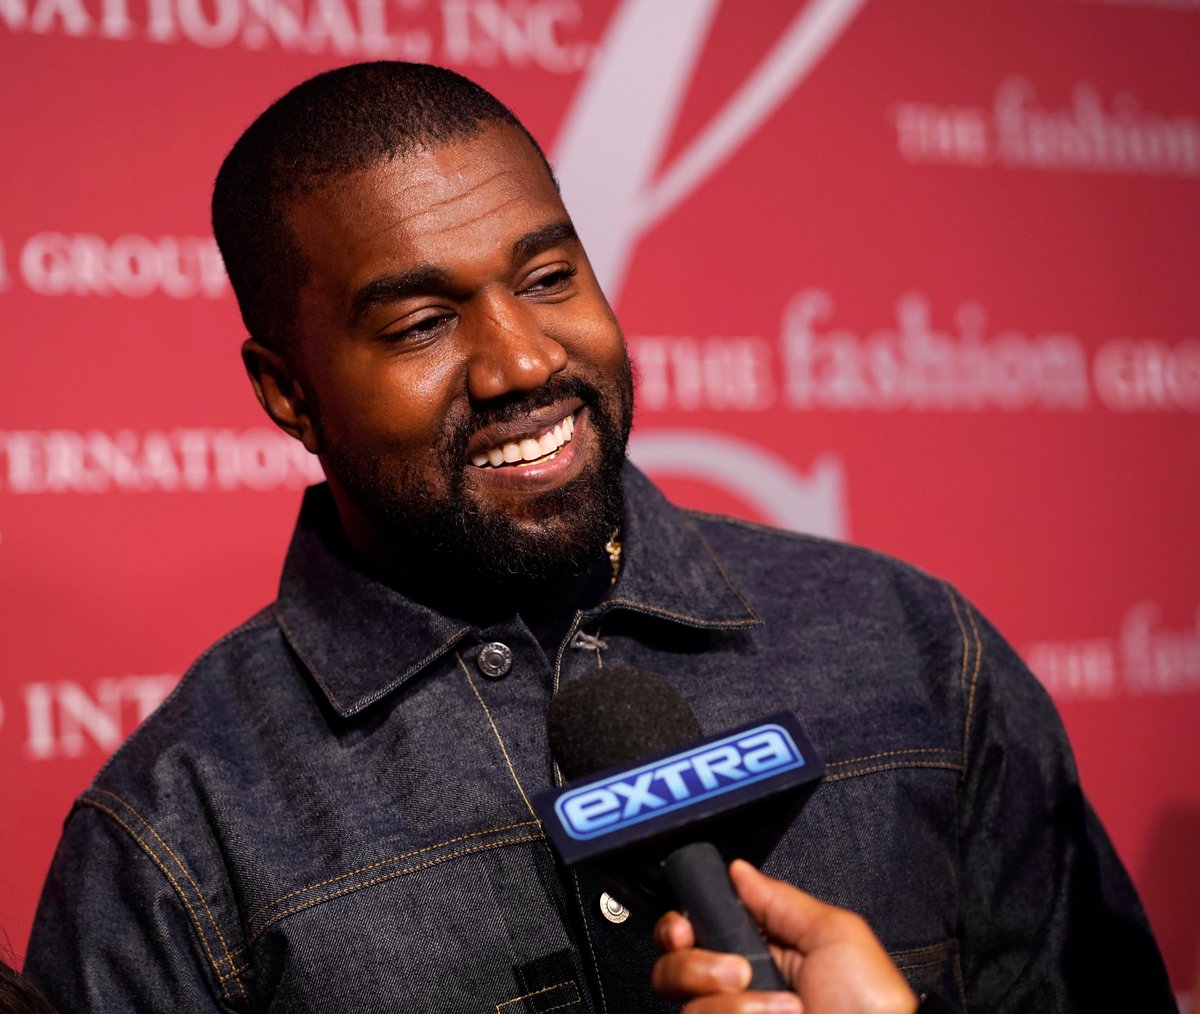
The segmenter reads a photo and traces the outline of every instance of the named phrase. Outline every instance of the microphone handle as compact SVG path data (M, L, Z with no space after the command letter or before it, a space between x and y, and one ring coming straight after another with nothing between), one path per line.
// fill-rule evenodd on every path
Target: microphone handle
M749 959L752 969L751 990L792 991L772 959L759 929L740 901L729 878L725 862L717 848L709 842L694 842L674 850L662 863L663 870L681 908L693 925L697 946L708 950L739 954Z

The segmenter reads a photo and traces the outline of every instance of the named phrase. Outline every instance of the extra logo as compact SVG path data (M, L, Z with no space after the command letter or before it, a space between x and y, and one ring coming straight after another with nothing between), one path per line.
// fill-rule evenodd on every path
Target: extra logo
M680 809L699 806L727 793L805 766L807 762L789 731L778 724L768 723L728 735L634 769L620 772L569 790L558 798L553 809L565 833L579 842L615 833Z

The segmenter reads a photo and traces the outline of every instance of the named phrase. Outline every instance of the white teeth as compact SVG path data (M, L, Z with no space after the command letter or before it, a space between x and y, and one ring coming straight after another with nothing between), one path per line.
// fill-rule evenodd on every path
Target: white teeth
M538 437L523 438L519 441L511 441L472 455L471 462L476 467L500 467L505 464L534 461L552 454L572 439L574 430L573 416L568 416Z

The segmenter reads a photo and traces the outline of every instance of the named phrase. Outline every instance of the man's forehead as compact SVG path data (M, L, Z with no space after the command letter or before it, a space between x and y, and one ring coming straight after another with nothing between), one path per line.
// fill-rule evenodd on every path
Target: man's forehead
M558 189L551 170L527 136L517 127L504 123L492 123L473 134L452 138L440 144L422 146L413 150L379 158L367 165L327 176L290 202L289 217L307 217L316 209L345 216L373 201L386 200L402 208L405 214L419 215L437 203L503 177L532 200L558 200Z
M323 186L296 200L289 209L290 225L308 277L301 293L323 291L342 305L350 322L357 321L372 306L406 294L478 283L478 279L547 249L577 240L548 167L530 140L517 128L498 123L476 134L373 163L329 179Z

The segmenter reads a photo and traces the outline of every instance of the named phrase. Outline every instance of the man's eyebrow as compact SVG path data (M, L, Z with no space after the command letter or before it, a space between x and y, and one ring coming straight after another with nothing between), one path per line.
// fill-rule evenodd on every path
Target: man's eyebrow
M519 238L513 245L513 261L519 262L549 249L578 239L576 231L570 220L564 219L530 232Z
M355 295L351 304L350 322L352 326L359 324L372 309L380 305L427 293L432 289L445 287L449 280L447 273L433 266L419 266L399 274L381 276L364 285Z
M432 265L420 265L396 275L383 275L367 283L355 294L350 307L351 327L360 324L365 316L377 306L424 294L436 289L445 289L450 283L450 274ZM525 234L515 241L512 248L514 263L527 259L553 247L578 240L575 228L568 219L554 222Z

